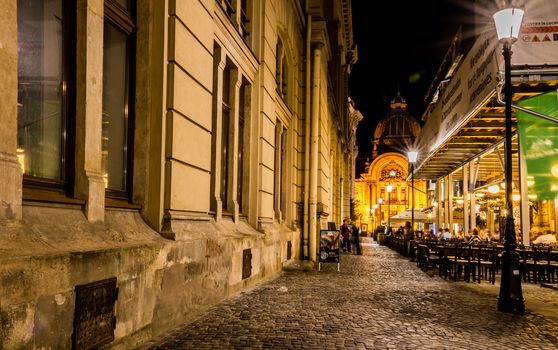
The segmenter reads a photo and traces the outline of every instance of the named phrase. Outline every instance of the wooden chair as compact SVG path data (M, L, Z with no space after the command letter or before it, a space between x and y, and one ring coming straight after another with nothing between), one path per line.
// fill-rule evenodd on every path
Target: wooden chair
M474 248L476 252L475 255L477 259L476 263L477 273L477 280L479 284L482 278L488 279L489 282L493 284L495 283L496 269L496 251L494 247L487 247L479 246ZM473 276L473 282L475 277Z
M456 242L454 252L454 273L453 275L454 281L457 281L458 275L460 278L463 273L463 279L469 281L470 281L470 274L472 266L471 261L472 252L472 248L470 245L461 247Z

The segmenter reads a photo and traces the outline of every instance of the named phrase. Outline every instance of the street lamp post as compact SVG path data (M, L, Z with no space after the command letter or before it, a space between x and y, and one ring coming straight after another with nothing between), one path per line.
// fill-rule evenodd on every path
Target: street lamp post
M386 190L388 194L388 232L391 232L390 218L391 214L390 210L391 198L391 193L393 189L393 187L390 183L386 186Z
M414 196L414 165L417 160L418 154L418 152L414 151L409 151L408 153L407 151L408 158L409 164L410 162L411 182L411 204L412 202L411 210L412 208L411 215L411 235L414 236L414 203L415 205Z
M378 204L374 204L374 230L375 230L377 226L376 213L378 210Z
M383 198L381 197L378 198L379 208L379 222L381 226L382 224L382 210L381 206L383 202Z
M493 16L495 23L499 41L503 44L505 83L505 172L505 195L506 207L504 251L502 257L502 273L498 304L498 311L523 314L525 310L524 300L522 294L519 257L516 251L516 241L513 214L512 187L512 144L511 129L512 125L511 118L512 91L511 78L511 47L518 37L524 11L518 8L508 7L499 11Z

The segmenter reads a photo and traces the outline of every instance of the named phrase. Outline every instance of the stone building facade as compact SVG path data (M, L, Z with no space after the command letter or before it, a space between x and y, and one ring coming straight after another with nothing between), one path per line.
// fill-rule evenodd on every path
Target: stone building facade
M0 348L72 348L72 344L98 341L112 348L129 348L192 319L208 307L252 284L278 274L287 259L316 260L317 230L349 216L352 157L347 81L357 53L352 42L351 0L164 0L160 1L92 0L0 0L2 19L0 29L0 203Z

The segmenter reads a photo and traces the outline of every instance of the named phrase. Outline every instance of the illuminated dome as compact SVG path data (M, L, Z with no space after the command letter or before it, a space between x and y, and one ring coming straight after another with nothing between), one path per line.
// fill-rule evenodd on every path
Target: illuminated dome
M419 134L421 129L419 122L411 115L407 111L407 104L405 100L398 91L397 95L390 103L391 110L389 114L380 121L376 127L374 134L373 145L373 152L372 157L374 158L383 153L393 151L404 154L415 141Z
M396 110L401 109L406 111L407 107L407 104L405 99L401 96L399 90L397 96L393 99L392 100L390 106L392 110Z

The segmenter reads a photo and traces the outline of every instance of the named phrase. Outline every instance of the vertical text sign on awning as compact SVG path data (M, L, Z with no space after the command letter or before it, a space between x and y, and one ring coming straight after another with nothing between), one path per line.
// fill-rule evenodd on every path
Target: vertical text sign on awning
M497 82L498 63L496 57L498 42L495 36L495 31L487 28L478 38L443 92L436 107L423 128L420 137L421 142L420 147L423 156L427 156L436 150L455 130L457 126L462 124L495 89Z

